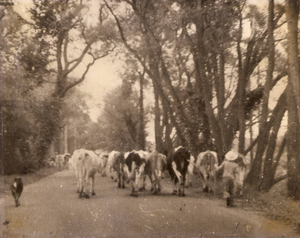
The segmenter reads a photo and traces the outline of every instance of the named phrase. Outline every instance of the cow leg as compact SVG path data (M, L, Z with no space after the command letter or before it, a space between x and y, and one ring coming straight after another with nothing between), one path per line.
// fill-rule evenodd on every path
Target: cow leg
M146 188L146 174L144 174L143 177L143 183L142 190L146 190L145 186Z
M115 177L114 182L116 182L118 181L118 178L117 171L115 169L113 173L114 173L114 179Z
M92 194L93 196L97 194L95 194L94 185L95 179L95 175L94 175L90 178L92 178Z
M179 192L179 196L185 196L185 174L183 177L183 180L181 184L182 190L181 195Z
M80 182L79 173L80 172L76 171L76 175L77 185L77 193L80 193Z
M125 188L125 175L122 173L121 177L122 181L122 188Z
M132 189L132 194L131 192L130 196L137 197L138 197L137 191L135 189L135 185L133 181L131 181Z
M155 173L155 172L152 174L153 178L153 186L152 184L153 190L153 194L157 194L157 177Z
M118 176L118 187L121 188L121 175L119 171Z
M174 179L173 186L173 190L172 194L175 195L177 195L177 182L175 177Z
M87 172L85 170L85 175L83 180L82 193L82 197L87 198L89 198L89 196L87 192L88 191L89 183L89 176Z
M152 192L154 189L153 185L154 187L154 182L152 176L152 174L151 174L147 177L149 177L151 185L151 187L150 191Z
M113 171L113 168L111 166L109 170L110 171L111 179L114 180L113 173L112 169Z

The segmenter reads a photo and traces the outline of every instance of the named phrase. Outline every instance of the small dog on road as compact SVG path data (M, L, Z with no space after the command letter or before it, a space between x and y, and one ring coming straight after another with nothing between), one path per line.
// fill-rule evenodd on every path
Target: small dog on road
M23 183L21 178L15 178L13 184L12 183L11 188L12 194L15 200L16 206L16 207L20 206L20 204L19 199L22 193L23 189Z

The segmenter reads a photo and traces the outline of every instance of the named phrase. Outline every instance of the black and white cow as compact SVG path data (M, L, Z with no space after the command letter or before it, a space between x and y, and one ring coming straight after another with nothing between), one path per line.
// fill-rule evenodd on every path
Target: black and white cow
M172 179L174 183L173 192L172 194L177 194L180 196L185 196L184 187L185 182L186 178L186 175L189 163L190 157L190 152L185 148L181 146L177 148L176 148L174 153L170 154L168 157L168 162L167 167L169 171L171 178Z
M138 197L138 191L141 179L144 175L144 172L146 163L146 159L142 158L141 157L136 151L132 151L134 152L131 152L126 156L125 161L124 171L127 176L127 180L128 184L130 182L132 187L132 191L131 196Z

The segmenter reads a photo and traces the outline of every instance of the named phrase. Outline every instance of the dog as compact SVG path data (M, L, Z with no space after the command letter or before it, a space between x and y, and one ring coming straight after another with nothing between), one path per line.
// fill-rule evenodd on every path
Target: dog
M15 200L16 206L16 207L20 206L20 204L19 199L22 193L23 189L23 183L21 178L15 178L13 184L12 183L11 188L12 194Z

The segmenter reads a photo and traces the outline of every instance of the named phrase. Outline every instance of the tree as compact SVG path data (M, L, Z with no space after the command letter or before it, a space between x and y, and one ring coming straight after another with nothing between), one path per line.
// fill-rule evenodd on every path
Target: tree
M288 162L288 196L298 200L300 197L300 186L299 188L300 180L300 150L299 146L300 140L300 89L299 73L298 44L298 30L299 8L299 4L297 1L287 0L285 2L286 17L288 24L288 37L287 35L288 43L288 86L287 91L288 113L288 129L287 140Z
M40 43L38 46L40 51L43 53L44 59L47 63L43 67L48 69L54 80L55 89L52 93L51 102L54 109L53 113L55 118L60 118L59 110L60 111L63 99L69 90L82 82L85 78L91 66L99 59L108 55L115 47L110 38L114 35L110 28L110 23L105 21L106 19L101 18L101 22L94 26L89 26L85 23L84 18L87 9L83 2L74 0L54 1L46 1L48 0L38 1L34 0L34 6L30 11L34 23L35 37ZM79 77L70 77L79 67L83 67L83 70ZM53 136L46 144L46 149L53 138ZM56 130L62 126L58 124ZM38 159L42 162L43 156ZM27 61L27 64L31 63ZM43 136L48 138L46 135Z
M107 94L105 98L104 106L103 110L98 119L97 125L92 129L94 130L92 134L96 134L94 140L91 144L95 147L96 143L101 149L128 151L139 148L140 144L138 143L139 117L140 112L139 97L138 93L132 90L132 85L128 81L124 80L123 84ZM142 116L146 118L146 113ZM145 124L147 121L145 119ZM146 132L144 132L146 137Z

